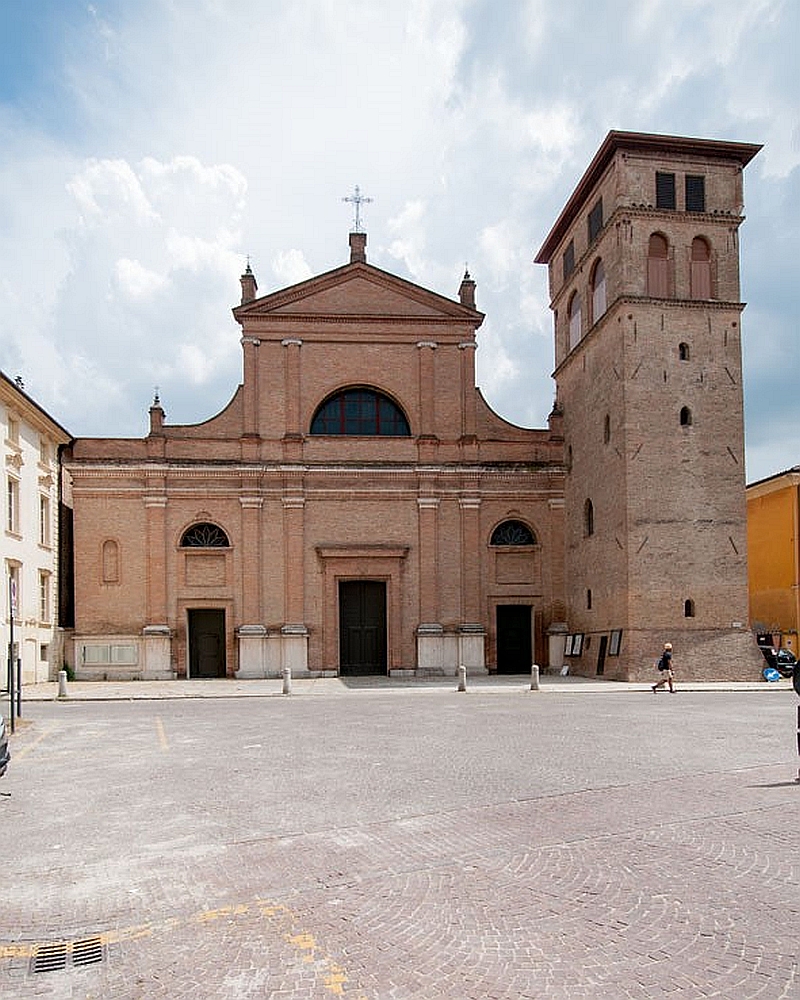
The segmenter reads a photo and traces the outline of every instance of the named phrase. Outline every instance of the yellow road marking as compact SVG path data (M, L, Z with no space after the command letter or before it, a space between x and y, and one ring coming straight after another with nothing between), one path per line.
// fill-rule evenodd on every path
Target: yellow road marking
M229 905L198 912L184 919L173 917L158 922L127 927L94 935L87 934L78 939L97 938L104 946L144 939L166 931L179 929L194 924L209 925L224 919L257 914L274 924L282 925L282 939L294 949L303 962L318 963L324 988L334 995L339 996L349 995L355 1000L367 1000L366 995L360 991L352 992L346 989L349 979L345 971L332 957L321 952L314 936L306 931L286 931L286 924L293 925L297 917L287 906L265 900L261 900L248 904ZM0 960L33 958L40 948L52 945L54 941L31 942L0 942Z
M156 727L160 748L167 751L169 748L169 743L166 734L165 728L162 720L160 717L156 717Z
M54 726L50 726L45 729L33 740L25 746L18 749L15 746L13 753L14 758L18 760L34 749L53 732L57 728Z

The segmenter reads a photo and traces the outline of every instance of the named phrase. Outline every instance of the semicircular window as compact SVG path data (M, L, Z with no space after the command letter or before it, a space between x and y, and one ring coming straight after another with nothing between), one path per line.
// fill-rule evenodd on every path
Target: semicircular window
M380 392L365 388L349 388L327 399L316 411L311 424L311 435L396 436L410 436L409 424L405 415L395 402Z
M519 520L507 520L498 525L493 531L490 544L494 546L531 546L536 544L535 536L529 527Z
M229 547L229 541L225 532L214 523L196 523L186 530L181 540L181 547L195 547L202 548Z

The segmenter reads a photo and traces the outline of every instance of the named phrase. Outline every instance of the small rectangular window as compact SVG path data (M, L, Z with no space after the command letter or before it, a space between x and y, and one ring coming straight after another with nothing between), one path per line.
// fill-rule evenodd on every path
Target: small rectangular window
M674 210L676 207L676 198L675 177L675 173L656 172L656 207L662 209Z
M686 175L685 180L685 208L687 212L705 212L705 180L704 176L690 175Z
M40 496L39 527L39 541L42 546L49 547L51 539L51 527L50 504L49 498L44 496Z
M596 239L603 227L603 211L602 198L600 198L589 213L588 218L588 239L590 244Z
M19 444L19 423L17 419L9 415L7 423L7 436L9 441L14 444Z
M19 533L19 484L16 480L9 477L7 481L7 507L6 530L14 534Z
M575 257L574 242L571 240L563 254L563 277L565 281L573 273L575 266Z

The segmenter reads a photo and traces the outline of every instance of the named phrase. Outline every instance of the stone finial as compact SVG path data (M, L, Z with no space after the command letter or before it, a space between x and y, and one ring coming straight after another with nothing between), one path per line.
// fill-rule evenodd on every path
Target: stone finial
M475 309L475 294L476 284L466 268L460 287L459 292L460 303L467 308Z
M153 403L149 409L150 429L150 435L161 435L163 432L163 426L165 413L161 405L158 389L156 387Z
M350 257L350 263L361 262L366 262L366 250L367 234L363 232L351 232L349 235Z
M242 290L241 304L255 300L258 286L254 275L251 269L248 257L246 269L240 279Z

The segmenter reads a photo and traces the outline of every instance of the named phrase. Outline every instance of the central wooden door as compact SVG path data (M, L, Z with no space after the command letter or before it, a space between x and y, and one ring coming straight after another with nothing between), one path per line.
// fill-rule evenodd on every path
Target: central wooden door
M358 580L354 581L340 581L339 586L339 614L340 674L347 675L387 674L386 599L386 584L381 581Z
M531 606L525 605L499 605L496 610L497 614L497 672L501 674L527 673L531 671L532 657Z
M221 609L194 609L188 611L189 649L190 656L189 675L194 678L226 677L225 650L225 612Z

